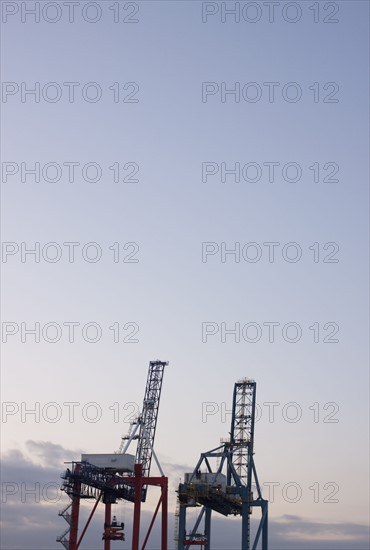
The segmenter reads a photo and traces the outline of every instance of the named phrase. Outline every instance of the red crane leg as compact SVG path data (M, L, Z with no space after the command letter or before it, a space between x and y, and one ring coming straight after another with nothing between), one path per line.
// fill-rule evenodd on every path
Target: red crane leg
M81 483L79 479L75 479L73 485L72 503L71 512L71 525L69 541L69 550L77 550L78 546L77 544L78 530L79 513L80 507L80 501ZM74 471L74 473L78 473L80 469L80 465L76 464Z
M167 550L167 546L168 542L167 540L168 534L168 479L163 477L163 484L161 488L162 492L162 518L161 516L162 522L162 531L161 550Z
M105 531L107 535L111 524L111 503L106 502L105 505ZM110 542L111 542L109 538L105 538L104 543L104 550L110 550L111 546Z
M132 550L139 550L140 528L141 501L142 485L142 464L135 464L135 493L134 508L133 531L132 546Z

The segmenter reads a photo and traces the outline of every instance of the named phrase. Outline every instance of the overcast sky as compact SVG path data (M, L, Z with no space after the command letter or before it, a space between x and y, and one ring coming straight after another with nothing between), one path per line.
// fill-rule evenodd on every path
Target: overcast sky
M45 483L59 483L65 460L79 459L81 452L114 452L142 403L149 360L167 360L155 447L170 479L171 549L176 486L185 472L193 469L201 452L214 448L228 434L233 383L245 376L257 380L258 419L255 435L255 459L265 498L269 498L271 547L278 549L347 550L367 548L368 495L368 70L369 6L366 1L294 2L109 1L94 2L2 2L2 417L4 550L54 549L65 524L57 514L61 504L41 494ZM238 549L240 523L215 518L214 549ZM102 521L97 521L81 550L94 550L100 545ZM130 504L116 506L131 531ZM40 503L26 492L33 487L41 489Z

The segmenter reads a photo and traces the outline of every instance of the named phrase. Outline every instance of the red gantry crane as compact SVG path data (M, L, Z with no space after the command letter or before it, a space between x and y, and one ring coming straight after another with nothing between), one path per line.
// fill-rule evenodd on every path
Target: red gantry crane
M134 503L132 550L145 550L150 535L160 507L161 509L161 550L167 550L168 510L168 479L164 474L154 450L154 443L164 371L167 362L157 360L150 363L142 410L137 419L131 424L129 434L123 438L118 452L111 454L82 454L80 462L74 462L61 476L64 481L62 487L71 500L67 507L58 514L68 522L68 529L56 539L68 550L78 550L88 527L100 501L105 504L105 520L102 538L105 550L111 550L111 541L125 540L124 523L118 523L115 516L111 517L111 505L120 500L130 501ZM161 492L151 521L141 546L140 537L141 502L145 502L148 486L160 486ZM81 499L94 499L95 503L86 523L79 536L79 512ZM155 477L150 476L152 458L153 456L161 476ZM137 440L136 455L127 452L133 440Z

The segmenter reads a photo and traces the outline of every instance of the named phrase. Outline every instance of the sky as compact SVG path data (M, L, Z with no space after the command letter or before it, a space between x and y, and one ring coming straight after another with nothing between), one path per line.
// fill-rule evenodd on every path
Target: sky
M65 461L78 460L82 452L114 453L142 403L149 360L167 360L155 446L170 483L170 549L178 481L197 463L200 453L216 447L229 430L233 383L246 376L257 381L258 420L255 432L255 460L264 496L269 499L270 545L273 549L347 550L368 548L368 420L369 416L368 343L368 70L369 6L366 1L292 2L110 1L95 2L2 2L1 192L2 219L2 402L1 429L3 458L2 491L4 550L55 549L65 522L57 515L65 495L44 493L50 483L59 485ZM214 549L238 549L240 524L214 516ZM96 521L82 550L99 548L102 521ZM116 505L129 530L132 521L130 505ZM151 494L145 509L150 512L155 496ZM159 549L154 535L151 550Z

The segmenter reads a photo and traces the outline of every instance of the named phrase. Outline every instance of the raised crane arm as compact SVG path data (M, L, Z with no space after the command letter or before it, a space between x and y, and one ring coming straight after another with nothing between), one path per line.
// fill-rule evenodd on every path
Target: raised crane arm
M164 371L164 367L169 363L157 360L155 361L150 361L145 393L143 403L142 411L136 420L131 424L129 434L122 438L121 444L118 452L123 454L127 452L129 446L134 439L138 440L136 452L135 463L142 465L142 473L143 477L149 477L152 459L153 455L162 477L164 475L154 450L154 443L158 414ZM143 490L142 500L145 501L146 495L146 487Z
M250 487L252 476L252 460L254 452L253 448L254 444L255 407L256 395L256 382L248 379L244 379L235 383L234 387L230 439L230 450L232 454L232 462L242 483ZM228 468L228 483L231 484L232 474L230 468Z
M160 399L164 371L164 367L169 364L158 360L150 362L142 412L140 416L140 424L139 439L136 454L136 463L141 463L143 476L149 476L153 451Z

